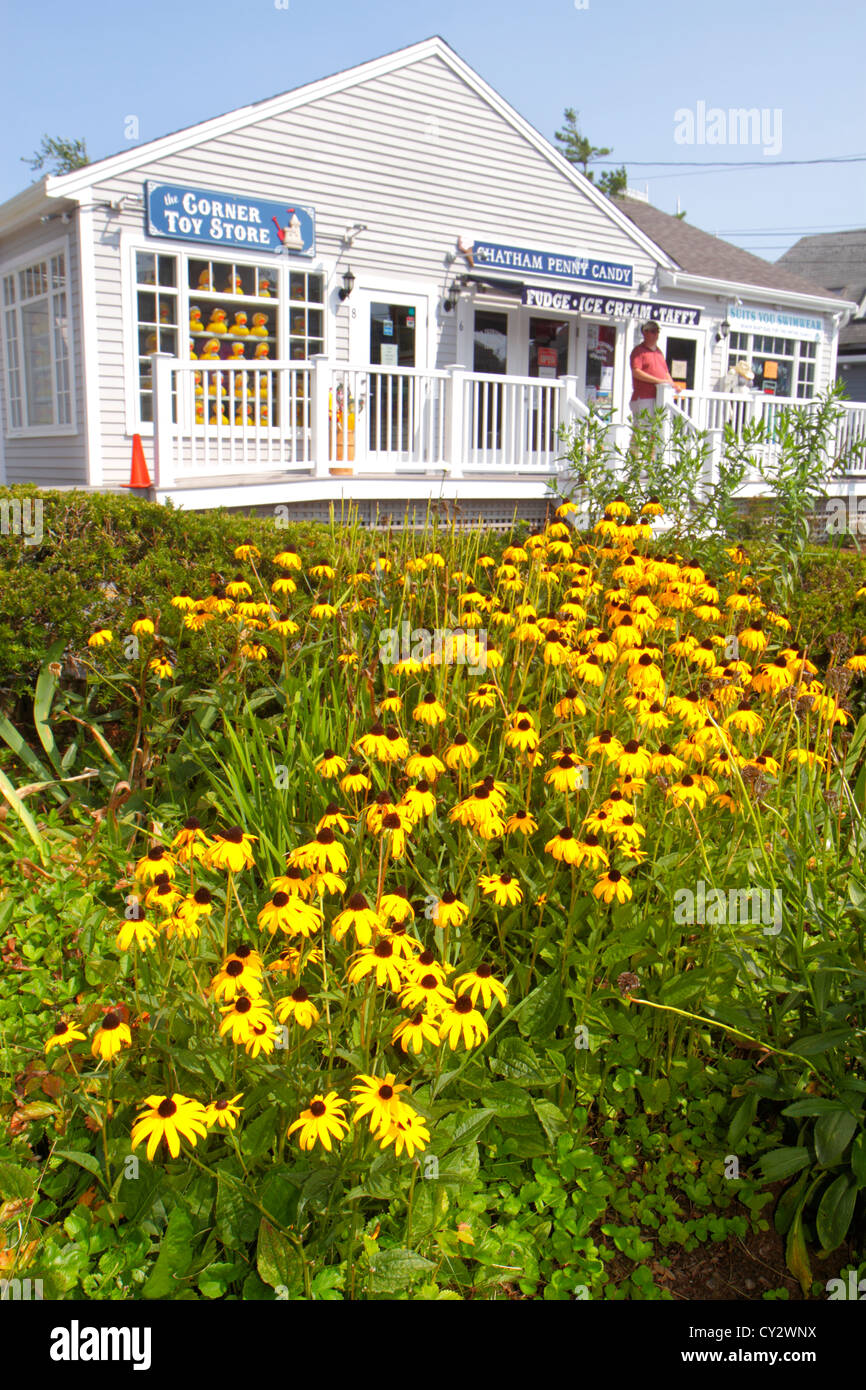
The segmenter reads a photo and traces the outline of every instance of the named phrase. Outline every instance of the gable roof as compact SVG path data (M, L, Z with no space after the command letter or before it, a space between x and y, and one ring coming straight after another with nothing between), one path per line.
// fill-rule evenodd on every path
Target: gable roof
M618 207L674 260L679 268L685 272L732 283L813 296L828 297L822 282L815 282L757 257L674 216L663 212L642 201L624 196L617 196L614 200Z
M647 256L664 268L673 268L674 262L643 230L565 158L561 152L467 64L443 38L434 36L422 41L271 98L265 99L102 159L69 173L46 178L43 186L46 196L80 200L82 194L95 184L214 138L243 128L433 56L437 56L541 154L567 180L619 227ZM0 206L0 224L5 223L9 203Z
M803 275L820 285L854 299L861 300L866 289L866 228L842 232L820 234L802 237L779 258L778 264L793 273Z

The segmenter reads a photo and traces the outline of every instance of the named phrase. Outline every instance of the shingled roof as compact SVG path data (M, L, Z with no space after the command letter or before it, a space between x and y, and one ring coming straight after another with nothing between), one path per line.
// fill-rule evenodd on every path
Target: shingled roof
M622 211L687 273L737 284L753 285L760 288L827 297L829 292L822 284L763 260L672 215L663 212L640 200L618 195L613 200Z
M802 274L862 306L866 300L866 228L851 231L811 235L800 239L778 260L780 265L798 274ZM853 349L859 353L866 352L866 317L859 317L852 320L840 333L839 350Z

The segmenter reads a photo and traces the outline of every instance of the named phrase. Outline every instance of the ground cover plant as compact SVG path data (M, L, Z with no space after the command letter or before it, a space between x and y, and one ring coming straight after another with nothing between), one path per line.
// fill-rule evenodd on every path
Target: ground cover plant
M45 654L26 727L5 717L0 920L7 987L0 994L6 1096L0 1172L0 1261L8 1278L41 1279L51 1298L664 1298L689 1296L676 1281L677 1260L701 1245L781 1238L777 1281L736 1296L817 1295L862 1256L866 1171L862 853L866 726L851 715L850 688L866 669L864 644L837 651L820 671L736 544L715 551L715 569L652 534L662 508L616 500L583 536L565 502L540 533L493 543L476 531L365 534L356 524L295 533L261 523L204 582L135 594L101 591L89 636L73 649L63 637Z

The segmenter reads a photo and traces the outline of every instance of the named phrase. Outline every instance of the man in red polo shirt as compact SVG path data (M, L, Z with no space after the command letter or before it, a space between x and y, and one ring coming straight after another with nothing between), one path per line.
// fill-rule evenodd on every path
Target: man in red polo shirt
M630 404L635 427L648 422L656 407L656 391L659 384L669 384L678 395L683 388L672 381L665 358L658 346L659 324L649 321L642 325L643 341L634 348L630 354L633 388Z

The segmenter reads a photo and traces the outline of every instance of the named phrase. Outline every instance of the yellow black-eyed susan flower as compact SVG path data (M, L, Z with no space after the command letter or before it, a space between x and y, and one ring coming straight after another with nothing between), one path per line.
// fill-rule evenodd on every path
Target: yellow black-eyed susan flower
M422 1117L408 1107L404 1107L404 1111L399 1118L395 1118L380 1139L380 1148L384 1148L393 1143L395 1147L395 1156L400 1157L404 1150L410 1159L414 1157L416 1150L422 1151L430 1141L430 1133Z
M356 795L371 788L372 784L369 775L360 768L358 764L353 763L347 768L346 773L340 780L340 788L344 793Z
M185 1139L194 1147L199 1137L207 1137L208 1129L205 1119L205 1109L200 1101L188 1098L175 1092L171 1097L156 1094L148 1096L142 1104L145 1108L132 1127L131 1136L131 1146L133 1150L147 1138L147 1158L152 1160L161 1142L165 1142L171 1157L176 1158L180 1155L180 1140Z
M341 941L350 929L354 932L357 941L360 946L367 946L372 942L374 932L381 932L384 927L384 918L370 907L363 893L355 892L348 899L344 908L333 921L331 931L336 940Z
M118 931L116 938L116 946L121 951L128 951L133 944L139 949L144 951L153 948L158 938L158 934L153 924L148 921L145 913L140 904L134 904L128 910L127 916Z
M155 634L155 626L152 619L146 616L142 616L132 622L131 627L132 633L137 636L146 636Z
M318 872L330 871L336 874L343 874L349 865L345 849L337 842L333 830L325 828L318 831L314 840L291 851L288 857L290 865Z
M301 935L306 938L311 936L321 928L324 919L322 911L306 900L301 892L287 892L279 888L260 911L257 918L260 927L267 930L272 936L278 929L289 935Z
M359 1073L352 1088L355 1124L367 1117L371 1133L379 1137L386 1132L395 1120L401 1119L411 1113L410 1108L399 1097L410 1089L406 1083L397 1083L395 1074L388 1073L383 1077Z
M298 986L292 994L277 1001L275 1008L276 1017L281 1024L292 1020L305 1030L309 1030L320 1017L320 1012L311 999L306 989L302 986Z
M458 733L450 745L443 751L443 759L447 767L452 771L469 768L480 758L480 753L469 741L465 734Z
M482 1014L475 1009L468 993L456 996L453 1003L446 1006L442 1013L439 1023L440 1039L447 1040L452 1051L456 1049L461 1040L469 1050L487 1040L489 1033L488 1026Z
M209 1130L215 1127L234 1129L243 1108L238 1103L242 1098L242 1093L238 1093L230 1099L223 1098L210 1102L205 1108L204 1120Z
M383 893L379 902L379 910L383 916L397 923L403 923L414 918L414 910L406 887L401 885Z
M144 857L137 862L134 873L136 879L145 882L152 882L162 875L171 876L175 870L175 857L161 847L153 846Z
M522 809L510 814L505 823L505 834L519 834L527 837L537 831L538 823L528 810Z
M422 778L415 785L408 788L402 797L400 805L404 806L413 825L425 817L433 814L436 806L436 797L427 780Z
M447 716L445 708L433 692L428 691L423 696L413 712L412 718L416 721L432 727L444 722Z
M253 1028L264 1024L272 1028L273 1020L267 1002L260 997L252 998L246 994L237 998L231 1003L220 1008L224 1016L220 1024L219 1033L221 1037L230 1032L233 1043L244 1045L254 1037Z
M170 848L179 863L189 863L193 858L202 859L210 843L196 816L189 816L171 842Z
M436 925L443 927L454 925L459 926L464 922L469 913L469 907L451 890L445 890L442 894L433 911L432 918Z
M331 1153L333 1140L340 1142L348 1131L349 1126L345 1119L344 1110L347 1102L340 1099L337 1092L333 1090L325 1094L319 1094L313 1097L309 1106L289 1128L287 1132L289 1138L296 1130L300 1130L299 1141L302 1150L312 1150L318 1141L327 1151Z
M628 877L615 868L611 868L606 871L593 887L592 892L596 898L609 904L615 899L620 903L627 901L633 896L632 890Z
M410 755L406 763L406 773L411 778L422 778L429 783L435 782L436 778L446 770L445 765L440 758L436 756L430 744L423 744L417 752Z
M98 648L110 644L114 640L112 631L107 628L102 628L94 631L88 639L88 646L91 648Z
M413 964L398 999L401 1007L415 1011L420 1008L425 1010L428 1016L437 1018L455 997L454 993L445 983L443 966L432 960L422 965L420 956ZM424 952L425 957L433 954Z
M67 1048L72 1044L79 1041L86 1041L86 1034L74 1024L60 1017L55 1024L51 1036L45 1041L44 1050L46 1056L55 1047Z
M522 901L523 895L519 881L513 876L509 874L482 874L479 879L479 885L485 895L492 896L497 906L513 906L518 904Z
M130 1027L123 1019L118 1009L112 1008L105 1013L93 1036L91 1049L93 1057L99 1057L109 1062L125 1047L131 1046L132 1039Z
M572 864L577 864L579 856L578 845L573 832L569 827L564 827L545 844L545 852L551 854L557 861Z
M473 969L457 977L454 982L454 988L458 996L468 994L474 1006L479 997L484 1008L488 1008L494 998L505 1008L507 1001L507 992L504 985L493 977L492 968L486 963L482 963Z
M405 963L395 950L392 942L385 938L378 941L374 947L363 949L359 952L348 974L349 983L355 984L372 974L378 986L389 986L396 994L401 988L405 971Z
M235 826L213 835L212 845L207 852L206 861L209 867L236 872L252 867L254 863L252 844L258 837L245 833L241 827Z
M409 1018L399 1023L392 1032L392 1042L400 1047L405 1054L412 1050L417 1056L421 1054L425 1041L437 1047L440 1041L438 1027L432 1016L419 1009Z

